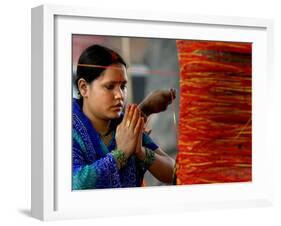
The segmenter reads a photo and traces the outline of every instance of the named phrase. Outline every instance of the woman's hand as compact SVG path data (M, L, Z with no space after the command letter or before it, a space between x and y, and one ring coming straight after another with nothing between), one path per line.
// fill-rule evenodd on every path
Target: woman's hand
M171 89L169 90L157 90L149 94L139 105L139 106L141 110L146 116L147 117L152 114L154 113L158 113L166 110L168 106L168 105L172 103L172 100L176 98L176 93L175 89Z
M140 109L135 105L129 105L126 110L125 113L124 117L122 121L118 126L116 130L116 139L117 149L118 149L122 150L125 154L127 158L133 154L139 141L140 134L142 134L143 127L144 121L141 115Z
M144 120L142 120L141 124L141 128L142 128L140 133L139 134L138 141L136 147L135 153L134 153L139 160L144 160L145 158L145 150L143 146L142 145L143 132L144 128Z

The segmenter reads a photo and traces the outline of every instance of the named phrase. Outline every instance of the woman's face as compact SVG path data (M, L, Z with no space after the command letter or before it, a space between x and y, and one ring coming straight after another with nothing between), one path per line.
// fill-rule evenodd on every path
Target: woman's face
M114 119L119 117L124 107L127 96L127 78L126 69L124 65L120 64L112 64L96 79L89 84L87 84L87 95L82 98L84 98L83 102L86 106L87 110L91 115L91 117L95 117L96 119L109 120Z

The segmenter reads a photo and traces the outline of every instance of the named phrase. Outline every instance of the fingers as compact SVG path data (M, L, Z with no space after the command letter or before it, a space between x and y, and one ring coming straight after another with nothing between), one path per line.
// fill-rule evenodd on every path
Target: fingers
M141 135L143 130L144 125L144 121L143 117L139 117L139 118L136 125L134 129L134 134L138 134L140 137L140 133Z
M128 106L125 112L124 117L122 122L124 127L131 128L133 131L136 126L141 115L140 109L134 104Z
M176 90L173 88L168 89L170 90L166 90L162 92L167 102L168 101L170 102L176 98Z
M176 97L176 90L173 88L172 87L169 91L168 95L169 101L169 105Z
M123 122L126 122L128 119L128 115L130 111L131 105L128 105L125 111L124 117L123 118Z
M131 111L132 115L130 125L132 128L135 128L137 124L140 117L140 112L139 108L135 105L134 104L134 108L132 112Z
M176 90L174 88L170 88L172 89L169 89L169 91L165 91L165 100L167 105L171 104L172 102L176 97Z
M176 98L176 89L175 88L171 88L170 91L171 98L174 99Z
M134 110L136 106L137 105L128 105L127 109L124 116L122 123L127 127L130 127L132 118L134 111Z
M141 145L140 137L140 133L142 134L143 127L144 125L144 121L142 117L141 119L139 108L135 104L128 106L125 112L123 120L121 124L117 127L116 132L116 141L117 147L124 151L129 156L135 151L139 143Z

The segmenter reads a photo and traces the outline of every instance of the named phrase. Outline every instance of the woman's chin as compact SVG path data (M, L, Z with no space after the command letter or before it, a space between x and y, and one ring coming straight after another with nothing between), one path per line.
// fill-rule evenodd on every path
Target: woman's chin
M112 113L110 118L112 119L116 119L120 117L122 112L123 111L116 111Z

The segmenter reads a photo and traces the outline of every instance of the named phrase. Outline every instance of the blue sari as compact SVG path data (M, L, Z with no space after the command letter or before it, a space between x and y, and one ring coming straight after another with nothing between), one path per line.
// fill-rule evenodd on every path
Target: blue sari
M108 146L105 145L97 132L87 117L83 112L77 99L73 99L72 126L72 189L75 190L85 189L108 188L133 187L138 187L142 185L143 178L144 174L147 170L141 162L134 154L129 158L125 167L119 169L115 160L111 152L116 149L115 132ZM145 132L143 135L143 146L153 151L155 151L158 147Z

